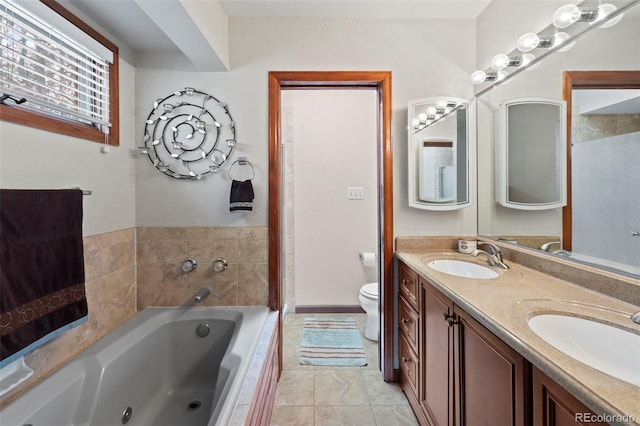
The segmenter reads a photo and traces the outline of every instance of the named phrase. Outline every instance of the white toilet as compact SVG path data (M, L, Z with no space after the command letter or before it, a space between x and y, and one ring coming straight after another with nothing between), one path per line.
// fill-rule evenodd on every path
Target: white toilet
M379 306L378 283L374 282L375 283L369 283L362 286L359 293L359 299L361 306L367 314L364 334L367 339L374 341L379 341Z

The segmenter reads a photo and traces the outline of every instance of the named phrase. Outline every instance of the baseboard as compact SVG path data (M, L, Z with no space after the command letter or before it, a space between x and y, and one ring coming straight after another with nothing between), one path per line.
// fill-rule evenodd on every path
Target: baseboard
M295 313L365 313L361 306L357 305L336 305L332 306L295 306Z

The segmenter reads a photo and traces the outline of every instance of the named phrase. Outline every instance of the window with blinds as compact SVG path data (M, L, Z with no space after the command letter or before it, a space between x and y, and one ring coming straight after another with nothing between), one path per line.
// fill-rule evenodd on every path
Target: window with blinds
M69 123L90 127L104 134L109 134L112 123L111 109L113 92L111 83L114 58L112 48L106 47L72 23L69 17L77 18L53 2L16 2L9 0L0 0L0 47L1 51L0 88L3 94L26 99L19 107L24 110L38 113ZM70 16L60 16L59 10L66 12ZM58 10L53 9L46 4L54 3Z

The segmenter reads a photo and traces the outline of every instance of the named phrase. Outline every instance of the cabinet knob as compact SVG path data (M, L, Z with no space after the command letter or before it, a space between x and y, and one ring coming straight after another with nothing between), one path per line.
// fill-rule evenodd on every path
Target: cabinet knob
M447 323L449 327L451 327L459 323L457 319L456 318L455 314L449 314L448 312L443 314L443 318Z
M411 280L403 279L402 280L402 284L404 285L411 284L412 282Z
M402 358L403 363L409 363L413 361L409 358L405 357Z
M411 319L402 318L401 321L403 323L410 323L412 322Z

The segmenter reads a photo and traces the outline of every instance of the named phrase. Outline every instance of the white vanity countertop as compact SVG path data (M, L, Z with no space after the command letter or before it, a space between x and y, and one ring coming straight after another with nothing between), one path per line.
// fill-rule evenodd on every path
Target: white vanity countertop
M629 318L632 313L640 311L639 307L585 288L572 283L515 263L507 261L510 270L498 270L501 276L491 279L475 279L458 277L436 271L427 266L428 261L439 259L457 259L487 265L484 258L477 258L451 251L421 249L396 251L397 257L429 281L439 290L486 327L595 412L635 420L629 421L610 421L611 424L640 425L640 388L594 369L557 350L533 332L527 324L531 317L545 313L559 313L594 318L619 325L635 333L640 333L640 325L633 323Z

